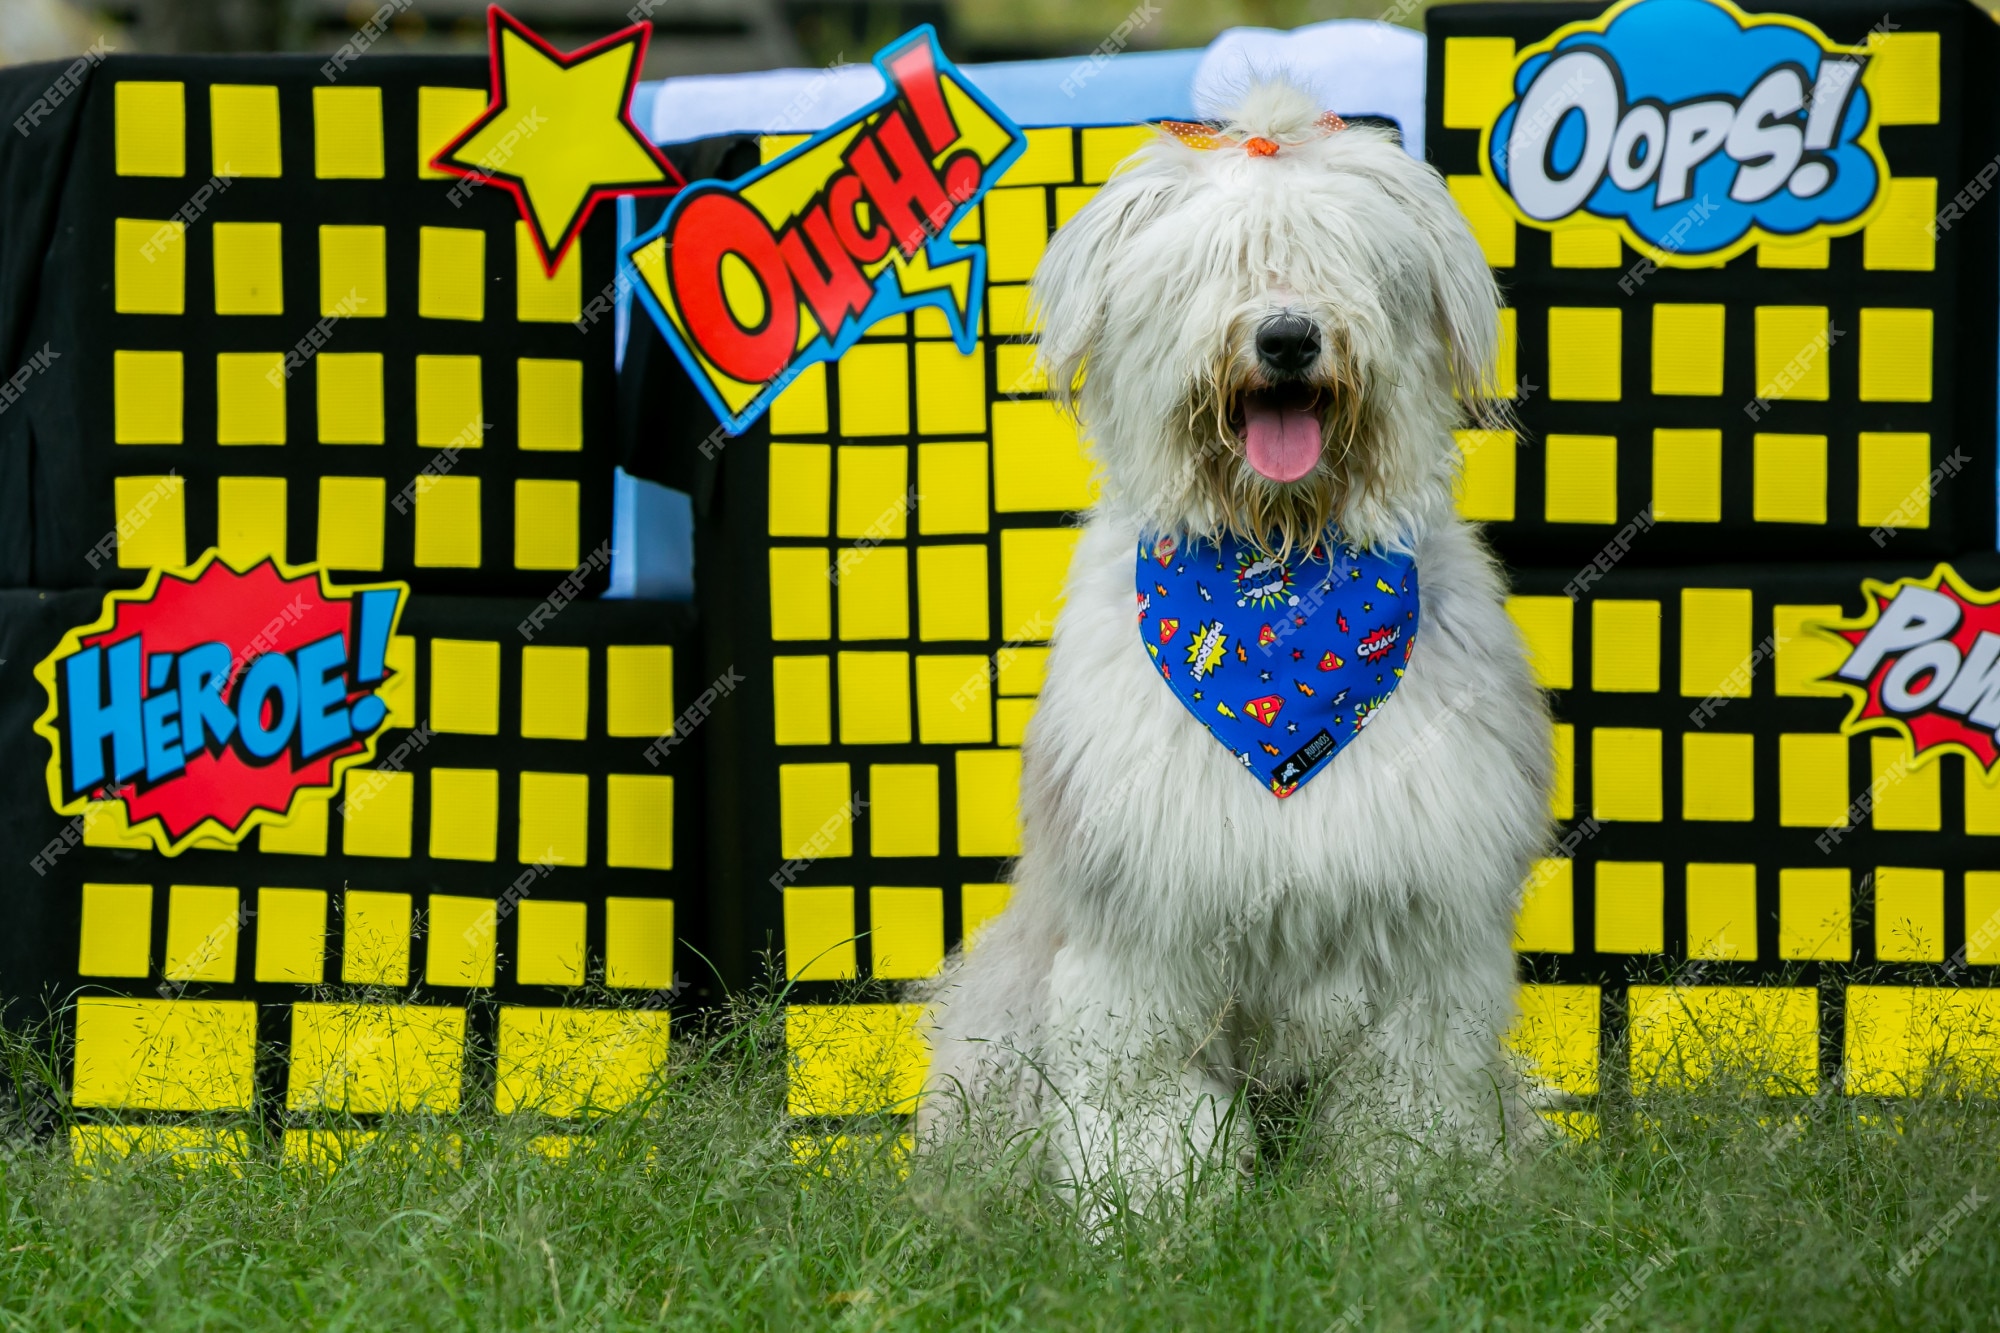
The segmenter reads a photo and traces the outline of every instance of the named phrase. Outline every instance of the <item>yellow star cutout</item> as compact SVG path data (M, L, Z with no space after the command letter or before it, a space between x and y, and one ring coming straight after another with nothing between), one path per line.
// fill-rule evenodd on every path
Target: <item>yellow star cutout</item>
M525 25L496 6L489 9L493 100L482 116L435 156L433 166L481 183L495 183L513 194L535 237L545 271L553 274L598 199L620 194L668 194L682 185L681 177L629 119L629 102L650 34L650 24L639 24L564 56Z

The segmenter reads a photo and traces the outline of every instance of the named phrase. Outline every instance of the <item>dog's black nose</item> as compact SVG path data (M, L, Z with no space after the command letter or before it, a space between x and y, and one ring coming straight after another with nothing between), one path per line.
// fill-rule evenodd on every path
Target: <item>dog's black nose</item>
M1265 369L1276 375L1298 375L1307 370L1320 355L1321 341L1318 329L1311 321L1298 314L1282 313L1268 318L1259 326L1256 337L1256 346L1259 359Z

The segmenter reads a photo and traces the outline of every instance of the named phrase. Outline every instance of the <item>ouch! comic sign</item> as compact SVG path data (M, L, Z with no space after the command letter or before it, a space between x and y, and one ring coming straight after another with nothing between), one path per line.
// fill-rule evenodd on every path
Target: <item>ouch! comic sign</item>
M960 350L972 351L984 286L985 249L977 243L957 244L948 235L1025 147L1025 135L948 62L927 25L885 48L874 61L888 85L880 99L774 161L732 182L698 182L679 194L655 228L626 245L622 255L638 273L640 297L726 429L738 433L756 419L802 368L839 357L875 322L928 304L943 310Z
M378 692L390 676L385 658L409 589L401 583L339 588L314 567L284 567L268 559L240 573L211 553L186 571L154 571L140 589L107 594L99 620L71 631L35 670L49 701L35 728L52 746L47 773L50 799L58 813L75 814L98 802L122 803L127 824L169 856L199 841L236 844L256 825L285 821L299 792L332 790L347 768L370 761L389 710Z

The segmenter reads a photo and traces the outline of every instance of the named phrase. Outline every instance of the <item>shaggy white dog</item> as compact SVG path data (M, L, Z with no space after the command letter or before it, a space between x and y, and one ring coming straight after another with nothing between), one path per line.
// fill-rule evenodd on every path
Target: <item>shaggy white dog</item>
M1439 176L1374 127L1341 127L1281 81L1251 87L1215 136L1185 125L1142 150L1053 238L1033 281L1045 366L1079 412L1103 488L1079 542L1037 712L1023 744L1023 842L1010 907L928 989L935 1057L917 1131L928 1142L982 1110L1038 1138L1050 1173L1084 1185L1116 1179L1137 1198L1180 1187L1212 1153L1241 1153L1249 1141L1236 1098L1245 1087L1318 1083L1337 1133L1484 1151L1530 1123L1501 1050L1515 979L1510 933L1524 875L1549 834L1550 721L1503 603L1503 582L1477 534L1454 514L1455 428L1492 378L1499 299L1487 265ZM1181 654L1156 656L1158 631L1134 623L1135 559L1162 534L1184 544L1231 535L1295 566L1321 541L1415 560L1421 620L1405 673L1351 744L1283 800L1168 686Z

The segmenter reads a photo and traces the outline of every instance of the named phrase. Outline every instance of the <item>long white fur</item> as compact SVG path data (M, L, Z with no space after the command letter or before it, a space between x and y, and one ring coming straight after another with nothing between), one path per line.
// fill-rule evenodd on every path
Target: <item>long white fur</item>
M1483 258L1437 174L1369 127L1320 135L1311 99L1280 81L1248 89L1228 128L1282 144L1275 156L1191 149L1163 136L1124 167L1054 238L1033 280L1043 356L1057 385L1088 369L1075 399L1103 485L1078 546L1039 704L1023 746L1023 842L1010 907L928 988L934 1061L917 1128L925 1143L972 1127L1037 1135L1050 1173L1085 1184L1117 1179L1138 1198L1179 1186L1208 1159L1247 1143L1235 1099L1250 1079L1274 1086L1322 1079L1335 1132L1484 1150L1526 1123L1501 1046L1515 986L1510 930L1524 876L1549 835L1550 720L1508 615L1496 565L1452 506L1456 425L1495 358L1497 293ZM1415 555L1421 588L1421 625L1405 678L1367 730L1289 799L1277 800L1202 727L1158 677L1134 625L1134 549L1141 532L1208 532L1228 523L1192 462L1202 446L1177 406L1221 362L1251 358L1256 323L1281 308L1313 317L1371 396L1379 487L1347 496L1336 517L1350 538Z

